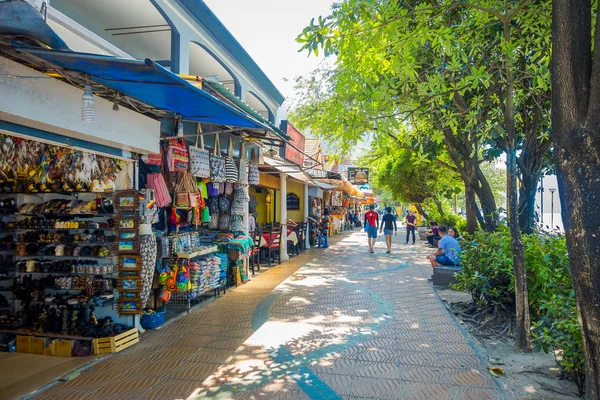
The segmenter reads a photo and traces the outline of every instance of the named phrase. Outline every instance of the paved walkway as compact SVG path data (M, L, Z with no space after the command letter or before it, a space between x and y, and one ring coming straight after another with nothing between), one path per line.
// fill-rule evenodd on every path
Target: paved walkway
M431 273L424 256L427 250L421 245L396 245L391 255L385 254L381 239L375 255L366 252L366 234L356 232L334 238L329 249L312 249L286 263L263 274L220 299L194 311L172 325L148 335L135 347L113 356L88 370L75 379L57 385L39 395L36 399L201 399L205 398L268 399L501 399L505 396L499 385L488 373L472 342L447 311L427 280Z

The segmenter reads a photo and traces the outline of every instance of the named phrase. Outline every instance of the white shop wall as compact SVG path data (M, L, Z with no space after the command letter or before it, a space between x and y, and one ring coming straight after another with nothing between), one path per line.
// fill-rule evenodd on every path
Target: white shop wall
M95 120L89 124L81 121L81 98L84 91L0 56L0 74L4 75L0 80L0 119L14 123L129 151L141 153L159 153L160 122L123 107L117 112L112 110L113 103L94 95ZM10 78L5 75L11 75L17 78Z

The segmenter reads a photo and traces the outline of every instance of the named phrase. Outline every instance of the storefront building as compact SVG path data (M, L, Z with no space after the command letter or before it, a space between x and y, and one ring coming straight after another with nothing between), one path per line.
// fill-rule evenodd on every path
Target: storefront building
M284 144L291 138L273 125L273 111L283 100L270 81L254 93L264 93L267 113L256 112L216 80L177 75L182 69L182 52L171 51L167 60L123 58L145 46L115 39L124 49L79 25L93 6L100 21L111 16L106 4L85 3L79 11L74 3L57 0L49 10L51 25L70 39L67 45L26 1L0 2L0 39L2 43L0 91L11 94L0 98L0 204L0 231L3 245L0 249L0 337L10 350L51 355L84 355L118 351L138 343L138 331L163 324L164 312L145 313L145 308L185 310L204 298L251 279L250 255L256 243L248 234L249 207L254 200L258 214L267 220L287 220L287 193L298 196L298 202L291 198L290 216L304 222L306 184L297 182L298 176L273 168L278 176L258 171L265 145L275 142ZM202 14L195 1L184 15L191 16L186 25L195 26L200 15L205 15L213 30L224 29L212 14ZM245 86L267 79L250 64L239 76L246 76ZM181 30L176 30L169 19L171 45L181 40ZM153 6L184 7L187 1L147 3ZM69 46L98 51L96 55L74 51ZM212 45L215 49L227 42L225 34ZM119 21L124 23L130 9L125 7ZM244 56L239 50L232 71ZM15 27L15 14L25 23ZM11 292L5 290L9 281L15 281ZM279 190L279 208L274 204ZM240 44L229 41L234 50Z

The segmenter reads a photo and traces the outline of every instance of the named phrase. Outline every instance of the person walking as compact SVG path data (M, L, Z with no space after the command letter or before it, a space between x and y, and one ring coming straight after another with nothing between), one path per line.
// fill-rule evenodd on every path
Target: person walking
M386 210L387 213L382 217L380 228L380 234L383 230L386 240L386 244L388 249L386 253L391 253L392 239L392 233L397 234L397 227L396 220L393 215L391 207L387 207Z
M377 237L377 228L379 224L379 218L378 214L373 210L375 209L374 205L369 205L369 211L365 215L364 220L365 230L368 236L368 242L370 253L374 253L374 247Z
M416 240L415 236L416 226L416 215L415 215L413 210L409 210L405 220L406 222L406 227L407 231L406 238L406 244L408 244L410 235L412 232L412 244L415 244Z

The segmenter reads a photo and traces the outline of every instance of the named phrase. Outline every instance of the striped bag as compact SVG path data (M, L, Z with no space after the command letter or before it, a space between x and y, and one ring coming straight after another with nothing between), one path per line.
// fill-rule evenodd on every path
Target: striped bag
M225 157L225 163L226 181L232 183L237 183L239 179L239 173L238 168L233 158L233 147L231 137L229 140L229 153L227 157Z
M196 136L196 146L189 146L189 155L190 171L193 176L203 178L210 178L210 155L209 151L204 149L204 140L201 134L200 124L198 124L198 133L200 137L200 149L198 146L198 136Z
M163 175L159 173L152 174L148 174L147 179L147 184L148 188L153 189L155 194L156 204L159 208L165 207L172 203L172 199L170 195L164 179Z

